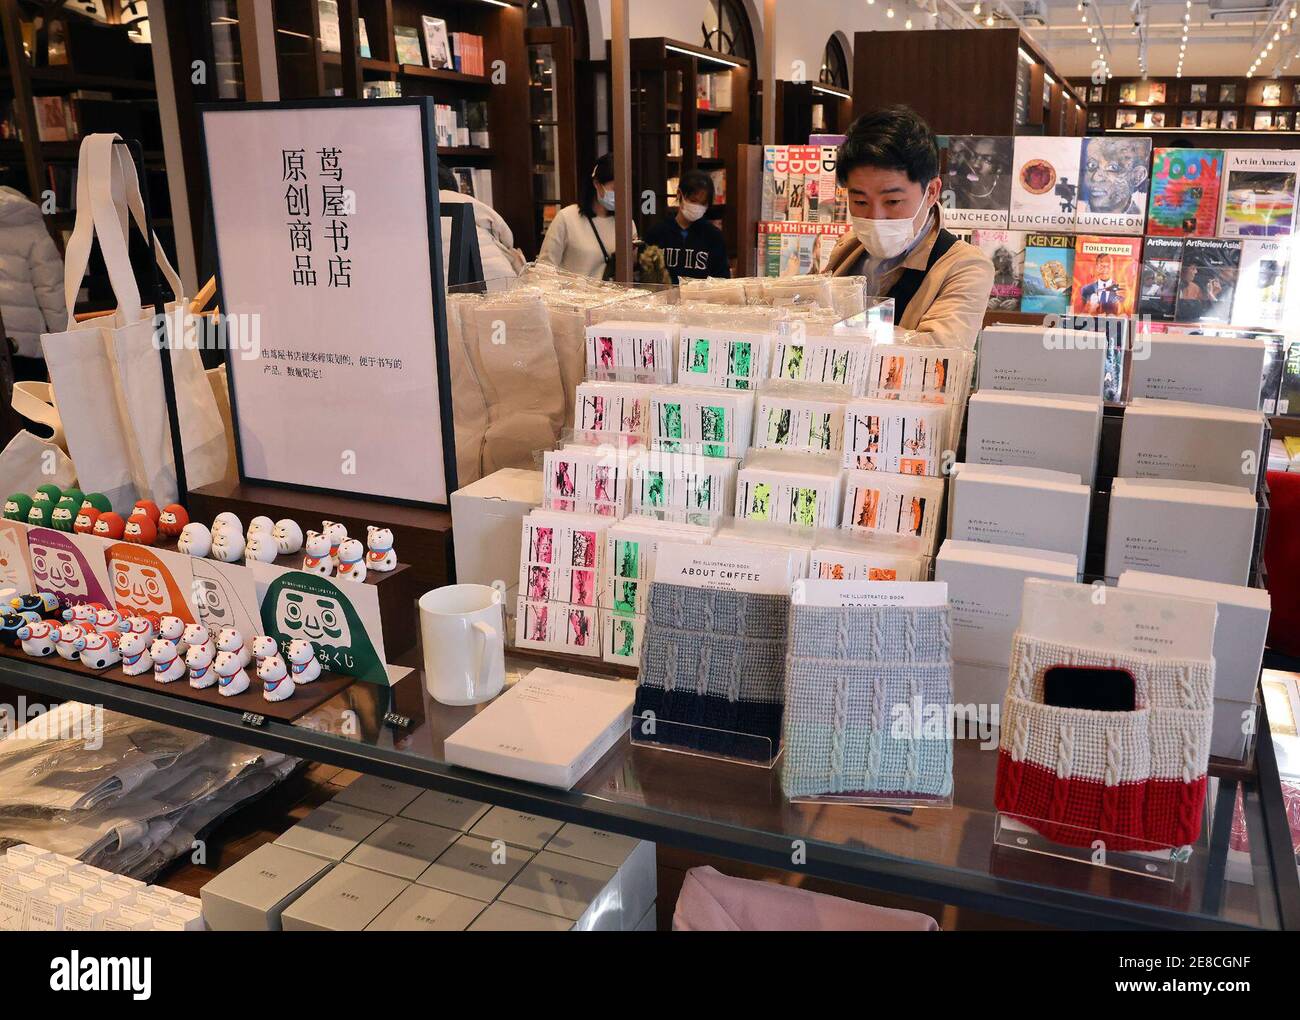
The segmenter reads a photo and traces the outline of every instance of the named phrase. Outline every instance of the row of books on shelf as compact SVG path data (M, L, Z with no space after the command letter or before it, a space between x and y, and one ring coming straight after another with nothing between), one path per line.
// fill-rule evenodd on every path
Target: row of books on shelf
M461 100L451 104L445 103L435 104L435 130L436 144L441 147L463 147L467 146L486 147L490 146L490 134L488 128L488 114L486 100Z
M757 274L766 277L792 276L823 272L833 249L849 229L847 223L831 223L773 221L759 223L757 229Z
M451 171L457 181L460 193L473 197L491 206L493 202L491 171L485 168L469 167L452 167Z
M463 32L449 32L445 19L423 14L421 21L422 32L411 26L394 26L396 63L452 70L480 76L485 73L484 42L482 35Z
M74 141L82 137L82 119L80 115L80 105L84 102L113 102L114 96L108 92L82 89L67 95L50 95L33 97L38 140L44 142L59 142Z
M710 128L699 128L696 133L696 154L698 158L719 158L718 129Z
M1240 122L1237 110L1200 109L1183 109L1177 126L1186 129L1231 131L1244 129L1248 126L1255 131L1291 131L1300 123L1290 110L1256 110L1249 122ZM1115 115L1114 128L1158 129L1175 126L1171 116L1162 110L1117 109ZM1091 130L1104 128L1101 110L1089 110L1088 126Z
M1286 306L1290 242L1282 239L1186 238L1051 234L977 228L969 239L992 260L995 276L988 307L993 311L1016 311L1028 313L1127 316L1137 314L1152 321L1273 328L1282 326Z
M1203 104L1213 102L1223 105L1244 102L1245 96L1237 83L1221 83L1214 85L1207 83L1189 83L1188 103ZM1141 82L1120 82L1118 90L1118 103L1144 103L1150 105L1166 103L1169 99L1167 83L1158 81ZM1285 98L1292 105L1300 105L1300 82L1286 83L1278 81L1262 83L1259 101L1260 105L1278 105L1283 103ZM1088 103L1104 103L1104 86L1095 84L1088 87ZM1141 90L1139 84L1145 84ZM1178 101L1176 95L1172 101Z
M956 227L1113 234L1222 237L1290 235L1295 225L1300 152L1246 149L1153 148L1150 138L1093 137L1081 139L1026 136L949 136L943 139L942 179L946 223Z
M846 190L839 186L836 176L837 149L844 136L832 135L815 136L807 146L776 145L764 147L760 218L764 221L811 222L835 223L848 222Z
M696 78L696 105L698 109L725 112L732 110L732 75L730 71L698 74Z

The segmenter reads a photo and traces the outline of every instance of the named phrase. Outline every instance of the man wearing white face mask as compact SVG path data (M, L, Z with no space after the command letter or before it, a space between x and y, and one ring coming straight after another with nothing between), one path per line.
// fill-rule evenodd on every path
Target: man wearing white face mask
M914 111L898 105L859 117L850 127L838 155L837 177L847 189L852 228L831 254L826 269L835 276L867 276L867 293L895 298L895 322L900 328L932 334L941 344L972 348L982 324L994 277L992 262L979 249L953 236L942 224L938 151L933 132Z
M681 177L676 208L672 215L657 223L646 232L646 246L655 246L663 250L665 265L674 284L683 278L729 277L730 271L724 237L720 230L705 218L714 198L713 180L706 172L688 169Z

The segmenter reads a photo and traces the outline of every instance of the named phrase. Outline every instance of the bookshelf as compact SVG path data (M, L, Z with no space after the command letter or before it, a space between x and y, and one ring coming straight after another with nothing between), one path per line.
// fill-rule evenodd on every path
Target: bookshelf
M133 40L116 1L104 3L109 22L101 23L75 11L32 0L0 0L0 36L4 36L0 77L6 96L0 152L3 182L23 192L46 211L45 224L61 250L75 220L75 173L81 139L89 133L110 132L139 143L143 151L142 185L148 192L155 229L170 257L175 258L175 239L171 221L161 127L150 45ZM113 306L106 273L96 251L76 311L96 311ZM139 273L148 273L148 253L143 243L133 238L131 253Z
M1089 134L1138 134L1152 137L1155 145L1183 144L1208 147L1260 147L1284 149L1300 148L1300 77L1273 78L1213 76L1170 78L1115 78L1103 85L1078 86L1094 99L1087 106L1093 117L1088 129ZM1256 127L1256 118L1266 114L1270 127ZM1136 118L1135 126L1120 126L1122 116ZM1149 126L1144 121L1149 113L1158 122ZM1196 124L1184 123L1184 115L1192 115ZM1280 130L1272 126L1281 119L1287 125ZM1276 101L1265 92L1276 90ZM1230 118L1236 122L1231 127L1224 123ZM1205 94L1203 100L1198 93L1202 87Z
M750 65L744 58L716 54L704 48L666 38L630 39L630 65L632 84L632 155L634 195L655 194L655 210L647 214L639 203L636 215L638 231L642 234L670 209L668 183L690 168L721 175L726 187L725 201L717 202L711 214L717 216L731 257L736 258L740 243L751 244L751 239L742 239L734 189L741 170L740 146L750 141ZM702 107L701 91L711 84L715 98ZM706 83L700 79L715 76L718 80Z
M512 228L516 245L531 258L540 243L538 212L531 187L517 186L532 177L529 52L525 39L526 12L521 0L337 0L339 51L334 53L332 24L323 17L320 0L276 2L276 51L283 99L336 95L361 99L370 86L398 87L402 96L429 96L460 111L472 104L485 104L490 145L439 145L438 156L450 166L487 169L492 177L492 204ZM448 32L481 37L482 72L427 66L422 19L427 16L444 20ZM414 29L422 58L417 64L412 52L399 52L396 31ZM361 22L364 26L369 57L361 53Z
M843 134L853 118L853 101L851 93L847 89L819 83L783 81L776 81L776 144L805 145L811 134Z
M576 202L578 194L578 163L576 138L574 32L571 27L529 27L526 32L529 60L529 119L532 195L537 236L541 238L556 213L566 205Z
M897 103L909 105L924 117L936 134L1013 135L1017 134L1082 135L1086 129L1086 98L1057 71L1028 36L1016 28L857 32L854 39L853 110L858 113Z

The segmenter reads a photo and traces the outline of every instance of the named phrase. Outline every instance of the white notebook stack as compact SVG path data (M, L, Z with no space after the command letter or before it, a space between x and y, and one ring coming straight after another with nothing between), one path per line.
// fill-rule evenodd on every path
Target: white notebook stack
M1060 327L998 324L989 326L981 331L978 343L978 374L980 390L1011 390L1050 393L1068 393L1100 397L1103 392L1107 340L1102 332L1065 329Z
M1076 474L1025 467L1005 467L975 464L958 464L953 473L948 536L960 540L1068 553L1077 558L1076 573L1082 570L1085 555L1092 489Z
M1103 403L1099 396L988 390L978 392L970 397L967 424L966 457L968 463L991 465L1032 467L1076 474L1090 485L1095 476L1103 413Z
M1239 408L1252 411L1259 409L1267 343L1261 339L1207 336L1182 333L1141 334L1135 343L1128 375L1130 399L1143 398L1180 401Z
M1131 401L1125 412L1117 476L1127 478L1165 479L1242 486L1255 491L1261 468L1265 419L1259 411L1140 397Z

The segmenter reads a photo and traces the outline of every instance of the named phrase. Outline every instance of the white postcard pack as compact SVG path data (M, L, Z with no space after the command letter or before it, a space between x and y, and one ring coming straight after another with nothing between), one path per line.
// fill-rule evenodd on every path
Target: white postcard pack
M575 395L575 431L603 436L625 436L640 440L648 439L651 399L658 387L651 384L587 380L578 384Z
M543 505L546 509L594 514L618 519L626 514L628 505L629 461L626 452L610 447L594 447L570 445L558 449L545 451L543 455Z
M1145 398L1224 406L1254 411L1259 409L1262 376L1268 344L1259 338L1235 338L1175 333L1153 333L1142 337L1135 349L1129 370L1130 399Z
M1105 334L1095 331L1075 330L1049 326L1011 325L996 324L985 327L980 334L978 344L978 385L980 390L1010 390L1064 394L1077 394L1100 397L1103 392L1107 343Z
M1118 587L1212 601L1217 605L1218 615L1214 638L1215 678L1215 699L1244 703L1253 699L1261 668L1271 612L1271 598L1266 589L1218 583L1126 570L1118 578Z
M797 321L786 328L775 337L771 362L770 378L798 382L841 385L855 393L865 375L870 353L870 340L865 336L817 335L817 331Z
M1033 467L1076 474L1090 485L1095 476L1103 413L1101 397L1070 394L1053 394L990 390L973 393L968 404L966 448L966 462L977 464Z
M652 399L651 432L653 449L671 452L697 453L707 457L740 458L747 452L752 434L754 411L754 393L742 390L677 386L658 389Z
M535 510L524 519L522 530L519 590L521 598L533 601L550 601L593 607L598 603L605 538L610 522L601 516L541 510Z
M833 528L839 519L842 493L840 470L837 462L809 455L783 454L772 451L761 451L748 458L738 471L735 512L737 518L813 528Z
M1115 478L1111 493L1105 557L1105 577L1114 580L1127 569L1237 585L1249 585L1258 509L1252 491L1243 487L1156 479Z
M599 607L570 604L561 602L532 600L522 595L516 599L515 642L520 647L594 657L602 654Z
M945 400L962 402L969 385L969 352L963 349L901 343L875 343L872 348L866 377L863 381L862 396L940 402Z
M640 661L640 650L645 628L645 616L641 614L626 614L604 609L601 613L602 658L606 662L617 664L638 666Z
M772 332L722 328L711 325L681 324L678 378L679 385L752 390L767 376L774 338Z
M687 453L670 453L658 450L651 450L631 460L631 513L696 524L704 524L722 515L731 513L734 505L736 477L739 463L737 459L705 457Z
M1092 487L1083 483L1077 474L1024 467L1007 467L961 463L954 469L948 535L954 539L1068 553L1077 557L1076 572L1082 569L1085 555Z
M1077 562L1073 554L960 540L949 538L941 545L935 564L935 576L948 584L951 609L953 659L1005 668L1010 664L1012 638L1020 618L1022 588L1027 577L1039 577L1075 581L1078 576ZM1000 691L991 700L1000 699Z
M596 378L668 384L672 382L677 353L678 327L671 323L610 320L587 326L585 331L587 378Z
M845 413L842 463L843 467L913 475L937 476L943 471L949 404L879 398L861 398L848 403Z
M710 541L714 530L708 527L662 522L647 518L630 518L612 525L606 533L602 577L603 604L612 611L623 614L644 614L647 605L649 584L654 572L655 552L661 541L703 545Z
M1167 400L1140 398L1131 400L1125 412L1117 472L1118 477L1175 480L1241 486L1254 491L1260 472L1266 418L1259 411Z
M937 542L939 522L946 482L945 478L850 470L844 472L844 497L841 527L859 531L897 535L909 535L922 539L928 555L933 555Z
M840 530L819 535L810 557L809 576L816 579L858 581L925 581L928 575L928 554L923 541L916 537Z
M756 449L772 449L811 453L839 453L843 446L846 398L848 394L827 393L823 387L774 384L756 395L755 433L752 446Z
M808 576L810 555L815 543L816 531L802 527L776 525L732 517L721 522L710 543L710 547L747 549L757 547L771 552L776 551L783 557L789 577L796 579Z

